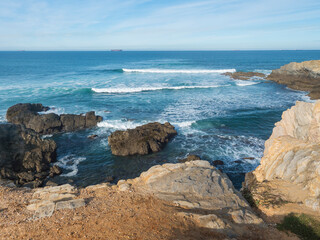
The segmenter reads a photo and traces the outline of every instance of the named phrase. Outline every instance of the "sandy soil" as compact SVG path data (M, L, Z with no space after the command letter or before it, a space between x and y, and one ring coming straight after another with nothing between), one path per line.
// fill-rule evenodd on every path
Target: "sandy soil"
M60 239L109 239L107 240L128 239L146 240L155 239L181 240L196 239L225 239L225 236L209 229L200 228L194 225L191 220L178 214L179 210L171 204L167 202L159 200L149 196L142 196L133 192L120 192L108 187L106 188L93 190L81 189L79 197L87 199L87 206L71 210L64 210L56 211L51 217L35 220L32 217L32 212L25 209L32 196L31 190L21 189L12 189L0 187L0 239ZM253 227L252 231L254 237L238 239L292 239L274 229L269 229L263 232Z

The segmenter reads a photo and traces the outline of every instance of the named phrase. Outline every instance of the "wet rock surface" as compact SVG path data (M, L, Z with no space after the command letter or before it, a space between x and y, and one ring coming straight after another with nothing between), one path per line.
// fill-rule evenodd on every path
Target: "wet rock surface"
M265 74L257 72L229 72L221 74L224 75L228 76L233 79L244 80L249 80L251 78L255 77L264 78L265 76Z
M0 124L0 178L13 180L17 184L21 186L26 184L30 187L34 187L41 186L45 178L50 174L53 176L60 173L56 168L51 172L50 164L56 161L56 150L57 148L56 143L52 140L42 139L40 135L31 130L23 128L23 126L10 124Z
M11 123L25 126L25 127L33 130L38 133L43 134L49 134L61 132L75 131L96 126L98 122L102 121L102 117L96 116L94 112L88 112L84 115L64 114L58 115L54 113L43 114L39 114L39 112L44 112L49 110L51 108L46 107L41 104L21 103L13 106L8 109L6 116L7 120Z
M271 74L267 78L267 79L278 83L283 84L295 90L308 91L311 99L320 99L320 60L313 60L311 61L307 61L299 63L293 62L283 66L279 69L273 70Z
M159 151L163 149L170 139L177 135L177 133L173 126L169 123L162 124L157 122L153 122L155 123L151 123L137 127L134 129L129 129L125 131L116 131L108 137L108 141L111 148L112 154L120 156L137 155L144 155Z

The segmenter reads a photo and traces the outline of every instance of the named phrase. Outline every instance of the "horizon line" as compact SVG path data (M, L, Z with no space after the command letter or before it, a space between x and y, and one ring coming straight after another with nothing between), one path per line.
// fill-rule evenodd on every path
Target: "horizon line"
M212 50L195 50L197 49L191 50L146 50L140 49L142 50L119 49L122 51L111 51L114 49L96 50L46 50L28 50L24 49L16 50L1 50L0 48L0 52L59 52L109 52L118 52L116 53L123 52L136 52L140 51L151 52L184 52L188 51L192 52L201 51L203 52L208 51L228 51L232 52L239 51L320 51L320 49L237 49L231 50L226 49L218 50L220 49Z

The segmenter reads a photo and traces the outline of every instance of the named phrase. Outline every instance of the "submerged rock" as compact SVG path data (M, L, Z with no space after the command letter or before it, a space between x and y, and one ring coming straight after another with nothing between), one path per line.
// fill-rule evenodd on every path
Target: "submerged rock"
M144 155L159 151L163 149L170 139L177 135L177 133L173 126L169 123L162 124L157 122L154 122L137 127L134 129L129 129L125 131L116 131L108 137L108 141L111 148L112 154L120 156L137 155L135 154Z
M320 99L320 60L313 60L311 61L307 61L299 63L293 62L283 66L279 69L273 70L271 74L266 78L269 80L282 84L284 84L290 88L297 90L306 91L310 92L309 95L312 99Z
M229 72L221 74L224 75L228 76L233 79L245 80L249 80L250 78L255 77L264 78L265 76L265 74L257 72Z
M320 100L314 103L297 102L295 106L283 113L281 122L277 122L270 138L266 141L264 155L259 166L252 172L247 174L244 187L250 190L254 199L262 205L284 205L289 202L298 205L289 211L295 211L300 207L306 207L318 211L320 210L320 113Z
M43 180L50 174L50 163L55 162L56 160L56 151L57 147L55 142L52 140L42 139L40 135L31 130L25 129L23 126L10 124L0 124L0 174L1 178L14 180L16 184L21 185L28 183L35 187L42 185Z
M224 162L220 160L214 160L213 163L214 166L220 166L224 165Z
M201 160L201 158L199 156L195 155L188 155L187 158L183 159L180 159L179 162L182 163L190 161Z
M38 133L43 134L49 134L66 131L74 131L82 129L96 126L98 122L102 121L102 117L96 116L94 112L89 112L84 115L66 114L61 114L60 116L54 113L44 114L39 114L39 112L44 112L50 109L49 107L45 107L41 104L20 103L10 107L7 111L6 117L8 122L16 124L25 126L25 127L33 130Z

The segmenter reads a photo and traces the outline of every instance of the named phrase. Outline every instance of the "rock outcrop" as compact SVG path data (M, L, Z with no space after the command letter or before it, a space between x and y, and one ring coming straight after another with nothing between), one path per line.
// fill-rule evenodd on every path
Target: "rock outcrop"
M320 60L313 60L311 61L307 61L299 63L293 62L290 63L281 67L280 69L274 70L272 72L267 78L267 79L278 83L283 84L295 90L308 91L311 99L320 99Z
M56 167L50 167L50 163L55 162L56 160L56 151L57 147L55 142L52 140L42 139L40 135L31 130L25 129L23 126L10 124L0 124L0 176L1 178L13 180L16 184L21 185L28 183L28 186L35 187L42 185L45 178L51 174L52 176L59 173L59 169Z
M108 141L111 148L112 154L120 156L137 155L135 154L144 155L159 151L163 149L170 139L177 135L177 133L173 126L169 123L162 124L157 122L154 122L137 127L134 129L129 129L125 131L116 131L108 137Z
M49 187L36 189L33 194L32 199L27 207L27 209L34 212L34 218L38 218L49 217L53 214L55 210L68 209L72 209L85 206L86 204L85 199L77 198L78 193L78 189L68 184L59 186Z
M229 72L221 74L224 75L228 76L233 79L245 80L249 80L251 78L255 77L264 78L265 76L265 74L257 72Z
M122 191L126 191L132 188L136 191L148 194L152 194L158 198L172 202L181 208L181 214L190 217L202 227L209 228L226 232L231 235L246 231L245 224L263 225L263 221L254 214L246 201L239 192L235 189L227 176L212 166L206 161L196 160L183 163L158 165L151 168L147 171L142 173L139 178L131 179L126 181L122 180L118 182L118 188ZM241 229L236 224L242 224Z
M44 112L49 110L49 107L45 107L41 104L20 103L13 106L8 109L6 116L7 120L11 123L25 126L25 127L33 130L38 133L43 134L51 134L53 133L73 131L96 126L98 122L102 121L102 117L96 116L94 112L89 112L84 115L66 114L61 114L60 116L54 113L44 114L39 114L39 112Z
M266 141L264 155L259 166L252 172L247 174L244 186L251 192L255 202L259 202L259 204L272 205L283 205L287 203L296 204L299 206L308 208L316 211L320 211L320 100L314 103L297 102L295 106L283 113L281 122L277 122L270 138Z

